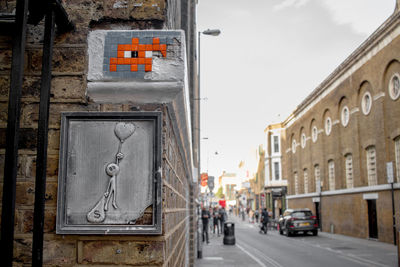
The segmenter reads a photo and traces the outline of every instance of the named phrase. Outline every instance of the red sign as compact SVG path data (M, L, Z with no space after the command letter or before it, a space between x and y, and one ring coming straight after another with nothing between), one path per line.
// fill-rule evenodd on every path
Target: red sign
M226 206L226 200L219 200L219 205L223 208L227 207Z
M207 173L206 173L202 173L201 176L201 186L205 187L206 185L207 187L208 175Z

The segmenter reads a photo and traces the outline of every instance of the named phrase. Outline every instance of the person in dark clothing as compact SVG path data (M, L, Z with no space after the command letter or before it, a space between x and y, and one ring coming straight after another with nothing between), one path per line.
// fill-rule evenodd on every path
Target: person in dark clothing
M215 228L217 228L217 233L219 237L220 234L220 228L218 222L219 213L217 208L215 207L214 206L212 218L213 218L213 234L215 234Z
M261 227L260 232L263 231L266 235L267 233L267 227L269 220L268 212L265 207L262 211L261 218L261 222L262 226Z
M219 216L218 217L220 225L221 233L224 233L224 224L227 218L227 215L225 209L221 207L218 212L220 214L218 214Z
M255 216L256 222L257 224L259 221L259 212L257 208L254 215Z
M203 242L206 241L208 245L209 242L208 227L208 225L210 216L210 212L204 207L203 206L201 215L202 223L202 240Z

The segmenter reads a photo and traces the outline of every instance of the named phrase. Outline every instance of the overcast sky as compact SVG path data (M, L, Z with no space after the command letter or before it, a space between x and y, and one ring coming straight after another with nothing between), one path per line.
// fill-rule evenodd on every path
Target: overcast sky
M395 0L199 0L197 8L197 27L199 31L219 28L222 34L216 37L201 35L201 97L209 100L201 100L201 137L209 139L201 141L201 149L202 171L218 177L223 171L236 172L240 161L244 161L251 172L256 170L255 152L259 144L264 144L264 130L267 125L285 120L301 101L314 89L371 34L392 14L395 6Z

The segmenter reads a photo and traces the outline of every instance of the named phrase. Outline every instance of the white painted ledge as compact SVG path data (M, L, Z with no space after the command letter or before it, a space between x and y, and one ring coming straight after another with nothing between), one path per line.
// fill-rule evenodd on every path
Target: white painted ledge
M369 186L363 187L359 187L348 189L343 189L328 191L322 191L321 196L330 196L334 195L351 194L359 193L374 192L382 191L391 190L391 185L389 184L382 184L384 185ZM285 198L290 199L308 198L311 197L317 197L321 195L320 194L316 192L312 192L314 193L305 194L293 195L289 195ZM400 183L395 183L394 185L394 189L400 189Z

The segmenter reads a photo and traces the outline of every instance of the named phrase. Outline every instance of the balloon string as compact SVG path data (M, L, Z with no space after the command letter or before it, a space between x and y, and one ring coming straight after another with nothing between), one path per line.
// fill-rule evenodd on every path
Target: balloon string
M116 164L119 165L119 163L118 154L121 153L122 147L122 145L123 141L120 141L117 154L116 157Z

